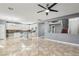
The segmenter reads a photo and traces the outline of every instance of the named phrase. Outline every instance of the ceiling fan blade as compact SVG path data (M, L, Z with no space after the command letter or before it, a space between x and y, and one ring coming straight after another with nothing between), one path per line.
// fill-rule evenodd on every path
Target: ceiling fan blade
M46 17L48 14L48 12L46 12Z
M58 12L59 11L55 10L50 9L50 11Z
M52 4L50 7L47 8L49 9L55 6L57 3Z
M44 9L47 9L45 7L39 4L37 5L41 7Z
M42 10L40 11L36 12L39 13L44 11L46 10Z

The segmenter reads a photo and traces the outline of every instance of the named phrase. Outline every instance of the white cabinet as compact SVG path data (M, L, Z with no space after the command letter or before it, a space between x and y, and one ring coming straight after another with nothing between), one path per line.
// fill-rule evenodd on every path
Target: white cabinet
M27 30L29 28L28 25L20 24L8 23L7 22L6 27L8 30Z
M5 24L0 24L0 40L6 39L6 31Z
M15 28L15 24L11 23L7 23L6 26L7 29L14 30Z

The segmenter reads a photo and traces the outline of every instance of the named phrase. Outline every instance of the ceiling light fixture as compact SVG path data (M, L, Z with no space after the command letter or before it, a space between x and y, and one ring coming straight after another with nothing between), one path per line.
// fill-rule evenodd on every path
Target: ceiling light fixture
M45 12L49 12L49 10L45 10Z

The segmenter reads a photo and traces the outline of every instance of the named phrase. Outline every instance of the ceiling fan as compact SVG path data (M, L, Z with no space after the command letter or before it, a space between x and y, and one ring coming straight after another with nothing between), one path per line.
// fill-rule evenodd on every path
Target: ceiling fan
M50 8L54 7L57 3L53 3L53 4L49 6L49 2L48 4L47 2L46 7L43 6L39 4L37 5L44 9L44 10L39 11L36 13L44 12L46 13L47 16L50 11L55 12L59 12L56 10Z

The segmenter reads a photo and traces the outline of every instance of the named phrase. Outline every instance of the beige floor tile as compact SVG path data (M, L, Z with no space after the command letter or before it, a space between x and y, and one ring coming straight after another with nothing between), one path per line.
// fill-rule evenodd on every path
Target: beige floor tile
M0 46L0 55L6 55L4 56L8 55L9 57L9 55L18 56L79 56L79 47L74 47L76 46L69 45L58 43L51 41L50 41L46 39L33 37L32 39L24 40L19 38L18 40L18 38L14 39L10 38L5 41L3 41L1 42L6 44L0 44L4 46L4 48L1 48Z

